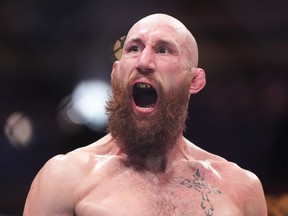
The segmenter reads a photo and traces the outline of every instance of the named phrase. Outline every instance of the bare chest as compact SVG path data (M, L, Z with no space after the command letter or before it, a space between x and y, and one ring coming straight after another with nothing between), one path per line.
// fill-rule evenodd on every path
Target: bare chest
M148 176L144 176L129 172L118 175L110 179L104 179L96 185L91 187L83 195L75 210L76 216L108 216L113 215L138 216L166 216L170 215L177 216L184 216L188 215L199 216L221 216L230 215L239 216L243 215L235 203L226 192L225 188L218 181L213 178L205 178L205 175L199 170L194 171L196 172L177 176L172 176L162 181L155 177Z

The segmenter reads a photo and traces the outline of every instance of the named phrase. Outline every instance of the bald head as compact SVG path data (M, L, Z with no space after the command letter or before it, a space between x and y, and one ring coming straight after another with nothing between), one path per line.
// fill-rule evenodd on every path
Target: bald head
M171 16L164 14L156 13L158 14L153 14L145 17L135 23L129 31L127 35L127 39L136 31L148 31L159 30L160 27L164 29L167 28L171 29L174 35L173 36L175 40L177 40L178 44L187 52L187 63L189 67L197 67L198 63L198 49L197 44L195 39L191 33L182 22Z

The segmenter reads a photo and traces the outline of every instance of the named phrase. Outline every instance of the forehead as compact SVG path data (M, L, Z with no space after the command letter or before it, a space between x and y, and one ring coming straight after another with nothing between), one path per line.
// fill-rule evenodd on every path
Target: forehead
M144 21L140 21L133 26L128 33L127 37L127 41L134 38L140 38L143 40L149 40L147 39L155 40L159 40L174 41L178 44L182 44L185 40L186 34L180 26L174 23L170 23L166 21L160 20L142 20Z

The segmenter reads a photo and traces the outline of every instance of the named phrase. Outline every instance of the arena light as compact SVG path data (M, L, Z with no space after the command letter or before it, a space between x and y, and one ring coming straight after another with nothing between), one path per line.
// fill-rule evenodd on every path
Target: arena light
M20 149L27 148L31 143L31 142L33 135L33 128L32 123L29 117L23 113L21 112L14 112L7 118L6 123L4 128L5 134L6 137L12 146L18 149Z
M89 80L87 81L83 81L77 85L75 89L72 94L70 106L67 109L67 115L71 121L77 124L83 124L94 130L102 130L106 125L107 121L107 117L105 114L105 107L108 97L110 89L110 85L105 82L101 80Z

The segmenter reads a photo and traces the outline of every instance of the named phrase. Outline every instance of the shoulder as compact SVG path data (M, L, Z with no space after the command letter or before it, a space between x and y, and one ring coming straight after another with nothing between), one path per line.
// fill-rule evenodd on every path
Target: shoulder
M222 157L211 153L204 150L198 147L191 143L190 144L190 148L196 152L196 159L204 164L208 164L207 168L208 167L218 173L222 180L223 184L231 188L231 193L236 193L244 198L244 196L250 196L253 198L263 194L262 184L257 176L252 172L239 166L239 165L233 162L229 161Z
M248 170L242 168L236 164L228 161L224 162L218 162L211 163L218 168L220 166L219 173L223 180L223 185L226 189L228 194L235 199L235 202L239 204L243 209L243 210L247 216L261 215L266 216L267 214L267 209L265 197L262 185L260 179L252 172Z
M83 159L77 155L58 155L50 159L41 169L38 173L33 181L26 200L24 211L24 215L61 215L59 214L68 215L72 215L74 206L77 201L77 196L75 192L77 189L77 181L82 177L84 171L79 168L79 160L83 165Z
M27 215L36 215L42 210L44 212L48 212L47 215L56 215L64 210L66 212L73 211L73 208L78 201L81 193L82 187L87 178L95 168L97 166L103 166L104 163L99 162L107 159L107 157L113 158L113 149L109 137L106 137L88 146L76 149L66 154L62 154L55 156L48 160L38 173L35 178L31 186L25 205L25 211Z
M229 161L224 158L206 151L198 147L191 142L187 141L187 145L188 151L186 151L189 156L195 160L200 161L204 164L209 164L210 169L217 173L221 180L222 185L230 196L234 198L237 203L240 203L246 216L259 215L267 216L267 211L264 193L263 188L261 182L257 176L252 172L248 170L244 169L235 163Z
M66 154L60 154L53 157L47 161L37 174L35 178L32 183L29 193L28 198L33 197L33 201L44 199L48 199L54 197L59 197L64 196L72 191L75 191L76 186L83 177L88 171L87 166L87 162L90 156L88 152L82 151L77 150ZM70 198L65 200L72 200L73 196L68 196ZM48 201L53 201L52 199Z
M106 136L92 144L79 148L65 154L60 154L55 156L48 160L39 172L36 178L41 179L43 175L45 177L43 180L47 179L47 175L53 179L58 180L62 182L68 181L69 184L73 184L74 181L77 182L83 178L83 176L90 172L91 169L98 164L98 162L109 156L112 157L116 154L117 151L112 142L110 141L109 136Z
M244 211L247 216L259 215L263 215L263 216L267 215L267 209L265 197L263 187L261 182L259 178L252 172L248 170L244 169L231 162L229 168L225 171L225 175L230 183L232 185L230 193L237 197L238 202L242 203Z
M61 181L62 182L70 178L69 184L73 183L74 182L70 180L76 180L78 175L79 177L83 175L84 175L86 169L82 169L87 166L87 162L91 156L89 152L82 151L78 150L73 151L66 154L60 154L55 156L48 160L38 173L36 177L37 180L46 181L44 180L48 177L55 180L56 181Z
M252 172L248 170L241 167L235 163L225 160L218 160L211 163L214 168L218 171L223 180L223 185L226 189L228 194L235 199L235 202L239 204L247 216L262 215L264 216L267 215L267 210L264 192L260 179Z
M106 136L92 144L74 150L65 154L60 154L55 156L48 160L36 176L35 180L43 182L48 181L47 179L51 179L55 182L67 183L68 186L74 184L78 184L81 179L90 172L93 168L99 164L98 161L104 160L108 157L111 158L117 154L117 146L113 143L112 139L108 134Z

